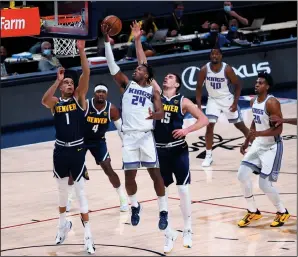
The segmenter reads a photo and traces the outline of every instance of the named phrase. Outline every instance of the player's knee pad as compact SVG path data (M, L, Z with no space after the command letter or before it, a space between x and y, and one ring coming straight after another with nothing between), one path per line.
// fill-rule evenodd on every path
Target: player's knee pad
M66 178L59 179L57 178L58 189L59 197L59 206L61 207L65 207L67 206L68 196L68 177L64 177Z
M250 175L252 172L250 168L244 165L240 165L240 167L239 167L237 176L238 180L242 183L244 183L248 180Z
M259 188L265 193L270 193L272 190L272 182L269 181L268 177L266 178L262 178L260 175L259 180Z
M84 213L82 214L88 213L88 202L86 197L85 192L84 186L85 182L84 178L81 178L79 181L74 183L75 188L77 197L78 197L80 206L80 213Z
M188 184L186 185L177 185L179 196L180 194L180 197L184 195L188 195L189 193L189 188Z

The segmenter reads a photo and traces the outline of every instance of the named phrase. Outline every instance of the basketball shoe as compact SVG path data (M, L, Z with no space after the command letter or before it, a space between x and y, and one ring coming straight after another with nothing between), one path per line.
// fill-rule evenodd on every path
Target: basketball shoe
M184 230L183 235L183 246L187 248L191 248L192 246L192 232L189 228L188 230Z
M287 209L286 208L286 212L284 213L277 212L276 215L275 219L274 220L271 224L270 226L273 227L279 227L283 226L285 222L289 219L290 215Z
M55 243L58 244L62 244L66 238L69 231L71 230L72 226L72 222L67 220L64 225L63 227L59 227L58 230L58 232L56 236L56 239Z
M132 206L131 209L131 222L132 226L136 226L138 225L140 221L140 217L141 207L140 203L138 203L138 207L136 207Z
M262 218L261 212L257 209L257 211L255 212L251 212L248 210L247 209L248 213L238 222L238 226L240 227L244 227L250 224L252 222L250 221L256 220L260 220L258 219Z
M160 230L165 230L167 228L168 224L168 212L166 211L161 211L160 214L159 224L158 225Z
M212 155L213 154L206 154L206 156L202 164L202 167L207 167L211 166L212 162L213 162Z
M93 241L91 237L85 237L84 240L84 249L88 252L86 253L93 254L94 254L96 249Z
M178 233L176 232L177 231L171 230L171 232L167 234L165 234L164 252L166 254L171 252L174 246L175 240L177 239Z
M120 197L120 212L127 212L129 209L128 201L126 197Z

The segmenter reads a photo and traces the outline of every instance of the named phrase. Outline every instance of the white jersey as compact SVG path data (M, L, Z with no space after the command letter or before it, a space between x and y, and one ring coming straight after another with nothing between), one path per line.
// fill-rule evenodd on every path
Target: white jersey
M272 127L270 123L269 116L266 110L266 103L268 99L273 97L275 96L269 95L268 95L266 99L263 102L259 103L256 96L256 98L252 106L252 110L256 129L256 131L264 131ZM280 136L273 137L275 136L270 136L272 137L258 137L254 140L258 143L264 145L272 145L281 140Z
M146 119L149 115L149 107L154 113L153 96L153 86L147 86L143 87L139 85L134 81L130 81L130 82L127 86L125 91L122 97L122 101L121 105L122 109L122 132L133 131L149 131L154 129L153 120L151 119L148 120Z
M222 62L222 67L220 71L216 73L212 71L210 66L210 62L206 63L207 71L205 82L207 93L208 91L208 96L212 98L224 98L228 96L232 96L232 93L230 92L229 81L226 77L225 74L225 69L227 65L226 63Z

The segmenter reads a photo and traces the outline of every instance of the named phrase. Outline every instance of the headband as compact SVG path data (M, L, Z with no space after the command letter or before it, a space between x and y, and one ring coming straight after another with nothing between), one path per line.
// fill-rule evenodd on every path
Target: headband
M99 91L97 90L102 90L106 92L108 92L108 90L106 86L102 85L97 85L94 90L94 92Z

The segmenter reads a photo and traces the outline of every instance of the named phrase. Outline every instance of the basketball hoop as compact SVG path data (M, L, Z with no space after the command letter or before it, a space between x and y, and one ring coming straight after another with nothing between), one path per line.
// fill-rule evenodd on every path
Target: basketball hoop
M50 25L52 26L69 26L73 27L82 28L84 24L84 22L81 15L70 14L68 15L58 15L58 25L55 21L55 15L51 16L41 17L42 21L41 25L45 27ZM68 56L70 55L74 57L74 56L78 54L78 50L76 46L76 39L58 38L53 38L54 46L54 53L57 55Z

